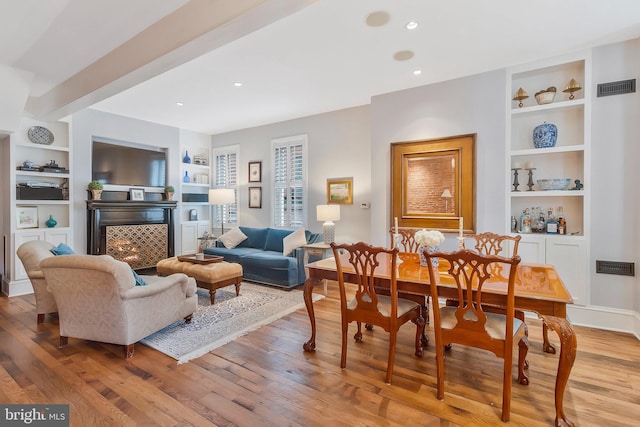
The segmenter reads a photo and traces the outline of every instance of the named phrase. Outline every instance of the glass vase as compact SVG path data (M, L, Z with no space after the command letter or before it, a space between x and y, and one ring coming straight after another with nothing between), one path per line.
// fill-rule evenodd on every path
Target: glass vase
M189 163L187 164L191 163L191 159L188 154L188 151L185 151L185 154L183 158L183 163Z
M45 223L45 225L50 228L52 228L56 226L57 225L57 221L54 219L52 215L51 214L49 218Z

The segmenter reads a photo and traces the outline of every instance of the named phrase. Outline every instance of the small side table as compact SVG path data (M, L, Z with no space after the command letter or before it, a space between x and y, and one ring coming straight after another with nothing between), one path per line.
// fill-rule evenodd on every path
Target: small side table
M305 245L302 247L304 251L304 265L308 264L309 258L311 256L315 256L319 257L323 259L329 258L333 256L333 251L330 245L322 242L318 243L314 243ZM324 295L327 295L327 281L323 279L324 291ZM305 272L308 278L308 270L305 266Z
M208 237L199 237L198 240L199 241L198 248L198 252L200 253L204 252L204 249L215 247L217 239L216 237L210 236Z

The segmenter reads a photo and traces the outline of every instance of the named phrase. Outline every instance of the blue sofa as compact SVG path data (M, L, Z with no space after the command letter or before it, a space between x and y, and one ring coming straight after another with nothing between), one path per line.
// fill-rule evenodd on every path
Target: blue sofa
M240 263L243 269L243 278L252 281L290 288L303 284L306 279L304 268L304 252L302 248L297 248L288 256L283 255L283 238L294 231L272 228L254 228L241 226L240 229L248 238L229 250L220 241L216 241L216 246L204 250L205 254L222 256L226 262ZM305 231L307 243L313 243L322 242L323 238L322 234Z

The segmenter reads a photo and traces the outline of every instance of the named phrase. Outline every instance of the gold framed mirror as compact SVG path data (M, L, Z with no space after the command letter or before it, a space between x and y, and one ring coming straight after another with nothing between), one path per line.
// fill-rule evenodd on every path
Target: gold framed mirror
M391 143L391 223L397 218L399 227L438 229L445 232L458 231L461 217L465 232L475 233L475 134L429 140Z

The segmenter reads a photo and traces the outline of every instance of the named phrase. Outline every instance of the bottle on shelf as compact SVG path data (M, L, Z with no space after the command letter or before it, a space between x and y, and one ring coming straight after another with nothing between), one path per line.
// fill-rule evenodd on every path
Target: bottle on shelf
M185 176L184 174L183 181L184 183L188 183L190 182L190 178L188 174L188 171L185 171Z
M545 231L546 220L544 210L542 207L536 207L535 209L536 215L533 217L536 218L535 231L539 233L544 233Z
M558 234L562 235L566 235L566 219L565 219L562 206L558 206Z
M188 154L188 153L187 149L183 158L183 163L191 164L191 159Z
M558 222L555 217L553 213L553 208L549 208L548 211L547 219L546 224L546 233L549 234L558 234Z
M525 208L521 216L521 220L520 221L521 227L520 232L526 234L530 233L532 232L531 223L531 217L529 212L529 208Z

